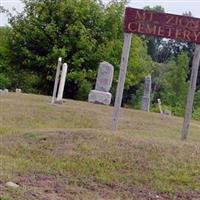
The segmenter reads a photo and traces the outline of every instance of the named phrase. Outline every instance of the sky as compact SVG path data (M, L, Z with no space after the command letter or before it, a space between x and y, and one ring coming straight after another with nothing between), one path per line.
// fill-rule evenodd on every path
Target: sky
M187 11L191 11L193 16L193 17L197 17L200 18L200 0L129 0L129 2L128 6L135 8L142 8L146 6L148 6L152 7L157 5L161 5L165 10L165 12L173 14L181 14ZM12 8L14 8L19 12L23 11L23 5L20 0L0 0L0 6L4 6L7 9L12 10ZM7 24L7 18L4 14L0 13L0 26L3 26ZM104 3L108 3L110 1L108 0L103 0Z

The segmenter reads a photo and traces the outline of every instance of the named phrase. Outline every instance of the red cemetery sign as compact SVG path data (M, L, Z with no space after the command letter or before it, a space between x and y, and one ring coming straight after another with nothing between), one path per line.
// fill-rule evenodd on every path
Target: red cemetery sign
M156 36L180 40L188 41L200 44L200 19L196 18L177 15L168 14L164 13L150 11L138 9L136 9L128 7L125 12L124 27L124 32L127 33L136 33Z

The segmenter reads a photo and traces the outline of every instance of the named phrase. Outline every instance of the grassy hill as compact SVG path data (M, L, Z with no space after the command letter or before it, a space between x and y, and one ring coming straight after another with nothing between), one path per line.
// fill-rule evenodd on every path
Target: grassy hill
M122 109L119 130L115 133L111 131L112 113L112 107L90 104L83 102L67 100L61 105L53 105L49 104L50 97L35 95L8 93L0 95L0 200L61 200L70 199L101 200L108 199L112 200L129 199L143 200L150 199L166 200L173 199L200 199L200 121L193 121L188 141L184 142L180 141L180 132L183 118L163 116L155 113L148 113L127 109ZM6 181L12 181L21 186L17 189L10 189L5 186Z

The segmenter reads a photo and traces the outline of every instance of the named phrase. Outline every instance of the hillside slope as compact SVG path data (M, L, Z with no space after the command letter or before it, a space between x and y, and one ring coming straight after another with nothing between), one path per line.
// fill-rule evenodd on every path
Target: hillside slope
M144 200L149 199L200 199L200 122L193 121L188 141L184 142L180 141L180 132L183 119L174 117L163 116L155 113L148 113L127 109L122 109L119 130L115 133L111 132L112 107L90 104L84 102L65 100L63 105L54 105L49 104L50 97L35 95L9 93L0 95L0 200L37 200L92 199L138 199ZM5 187L6 181L13 181L21 186L16 190Z

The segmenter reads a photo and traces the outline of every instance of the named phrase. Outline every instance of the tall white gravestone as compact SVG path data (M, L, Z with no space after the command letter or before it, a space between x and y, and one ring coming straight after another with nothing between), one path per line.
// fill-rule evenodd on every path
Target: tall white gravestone
M151 94L151 77L150 75L145 77L144 89L144 93L142 99L141 110L148 112L149 112L150 106L150 102L151 96L150 98Z
M109 92L112 85L113 75L114 68L110 63L103 61L105 62L101 62L99 66L97 78L95 88L95 90L91 90L88 97L88 101L92 103L94 103L108 105L110 104L112 95L111 94L110 92Z
M59 87L58 94L56 101L58 103L62 103L62 101L64 89L66 77L68 66L66 63L64 63L62 69L62 71L60 81Z
M53 94L51 102L53 105L55 102L56 95L57 93L58 87L60 76L62 62L62 58L60 56L58 60L58 61L56 74L55 79L54 85Z

